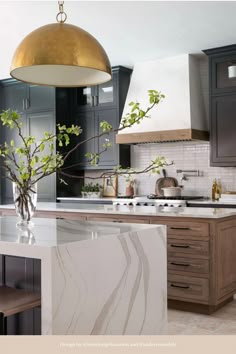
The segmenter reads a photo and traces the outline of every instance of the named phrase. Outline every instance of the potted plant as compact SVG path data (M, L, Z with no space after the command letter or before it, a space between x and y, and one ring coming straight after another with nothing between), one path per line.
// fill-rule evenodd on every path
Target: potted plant
M98 184L99 183L94 184L91 182L92 183L88 183L83 186L82 185L81 193L84 198L100 198L101 196L101 194L102 186Z

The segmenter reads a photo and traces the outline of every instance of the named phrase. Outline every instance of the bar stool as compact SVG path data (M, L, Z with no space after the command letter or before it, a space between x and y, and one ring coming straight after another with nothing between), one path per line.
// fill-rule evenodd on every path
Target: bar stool
M35 293L25 290L12 288L4 285L5 286L0 286L0 335L6 335L7 325L6 327L7 321L7 317L13 315L20 313L27 310L32 309L41 305L41 298L39 294Z

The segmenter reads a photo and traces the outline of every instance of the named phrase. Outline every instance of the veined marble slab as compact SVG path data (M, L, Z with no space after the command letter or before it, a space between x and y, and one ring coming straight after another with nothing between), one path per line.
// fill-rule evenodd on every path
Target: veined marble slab
M231 216L236 216L236 208L212 208L190 207L173 208L169 207L145 206L132 206L104 205L94 204L58 203L54 203L50 202L46 203L39 202L37 205L37 211L65 212L75 212L87 214L92 214L90 213L99 214L109 215L152 216L162 216L180 217L203 218L218 219ZM14 209L14 205L0 205L0 211L6 209L10 210Z
M45 219L34 219L35 226L29 233L17 230L16 226L17 218L13 217L0 217L0 254L4 254L41 259L42 305L42 334L127 335L156 335L166 333L167 323L167 271L166 248L166 227L157 225L124 224L85 222L67 220Z

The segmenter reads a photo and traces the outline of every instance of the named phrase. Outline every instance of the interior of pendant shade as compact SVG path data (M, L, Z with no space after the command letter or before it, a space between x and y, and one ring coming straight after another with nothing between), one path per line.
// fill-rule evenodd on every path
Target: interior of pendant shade
M94 85L100 84L108 81L111 79L111 75L108 73L97 69L74 66L60 65L36 65L34 66L28 66L17 68L11 71L11 76L16 79L22 81L35 84L41 85L45 85L59 87L74 87Z

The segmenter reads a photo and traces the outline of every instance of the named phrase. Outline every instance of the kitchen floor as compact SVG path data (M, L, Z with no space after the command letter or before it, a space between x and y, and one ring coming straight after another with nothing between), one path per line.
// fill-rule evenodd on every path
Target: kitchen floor
M236 295L233 301L223 307L211 315L210 316L206 315L187 312L175 310L168 310L168 335L221 335L236 335Z

